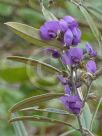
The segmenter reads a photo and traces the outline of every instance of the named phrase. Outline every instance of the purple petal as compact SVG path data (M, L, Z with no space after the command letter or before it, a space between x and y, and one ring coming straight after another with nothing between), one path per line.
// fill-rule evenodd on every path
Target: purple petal
M67 101L68 100L68 96L64 96L60 97L61 102L63 103L65 107L69 110L69 105Z
M73 40L72 44L74 45L78 45L79 42L80 44L81 33L80 29L76 27L75 26L72 30L73 36L74 37Z
M77 22L73 17L69 16L65 16L63 19L66 21L69 27L69 28L78 27L78 23Z
M68 26L67 22L62 19L59 21L59 23L61 31L66 32L68 28Z
M77 96L62 96L60 99L61 101L68 110L74 114L79 114L81 110L82 106L83 108L83 102L80 100L79 96L75 95Z
M83 50L79 48L71 48L69 51L71 57L75 57L75 58L79 59L79 62L83 57Z
M65 65L72 65L73 64L71 58L70 54L69 54L67 50L62 56L62 60Z
M50 40L50 35L49 37L48 32L45 26L41 26L40 29L39 33L40 31L40 35L41 39L46 40Z
M64 42L67 46L71 46L72 44L73 39L73 35L70 29L67 29L67 30L64 35Z
M62 84L62 85L66 85L67 83L66 79L62 76L61 75L57 75L58 80L59 79Z
M80 109L72 109L71 111L72 113L77 115L80 114Z
M64 85L64 88L65 94L69 94L70 96L71 91L69 85L67 84L68 85Z
M96 64L93 60L89 60L87 64L86 65L87 72L92 73L92 74L96 72Z
M60 29L59 22L57 21L49 21L44 24L44 25L48 31L49 33L50 31L56 33L57 35L57 33Z
M72 103L80 100L79 97L80 96L75 95L77 96L69 96L68 98L68 102Z
M80 60L81 61L83 57L83 50L79 48L70 48L69 50L65 52L62 56L62 60L65 65L68 65L79 64Z
M44 24L40 29L40 37L44 40L49 40L54 38L58 35L57 34L60 30L59 22L57 21L48 21L44 23Z
M86 45L86 49L89 54L93 57L96 57L97 54L96 51L94 51L90 44L87 42Z

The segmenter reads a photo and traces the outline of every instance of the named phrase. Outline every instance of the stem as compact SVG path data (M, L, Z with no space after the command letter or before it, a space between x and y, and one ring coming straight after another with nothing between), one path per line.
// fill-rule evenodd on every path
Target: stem
M85 0L80 0L80 4L83 5L84 1Z
M75 95L76 90L76 86L75 85L73 72L73 67L71 67L71 76L72 88L72 93L74 93Z
M86 101L91 88L92 81L92 79L87 87L87 89L86 94L85 94L83 103L87 102Z
M84 133L81 123L79 114L77 117L80 129L80 132L82 136L85 136Z
M72 91L75 95L77 93L77 89L75 83L73 72L74 72L73 69L73 67L71 67L71 77L72 87ZM76 75L75 74L75 76L76 76ZM76 80L76 77L75 78Z

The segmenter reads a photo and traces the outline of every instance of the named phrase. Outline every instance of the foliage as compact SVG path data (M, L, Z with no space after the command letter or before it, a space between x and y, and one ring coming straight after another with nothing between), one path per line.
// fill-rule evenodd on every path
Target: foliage
M39 47L44 48L49 45L50 47L55 46L58 50L60 46L61 47L57 41L47 42L42 41L38 36L38 30L33 27L40 27L40 25L44 20L43 16L41 12L41 8L38 6L40 5L38 1L31 0L27 1L21 0L23 1L15 0L17 1L7 0L0 0L0 17L2 18L1 25L1 33L0 31L1 44L0 48L4 50L0 52L3 54L5 50L5 52L9 54L28 56L25 59L32 54L32 49L36 50L37 49L41 50ZM29 77L27 73L27 67L20 63L12 62L6 59L6 65L5 62L1 62L0 74L2 86L6 88L2 89L1 87L1 110L0 115L3 121L8 119L8 110L12 105L18 101L23 99L29 96L31 97L34 95L41 95L44 93L52 92L53 93L62 92L62 88L55 80L53 85L53 78L55 77L50 77L50 81L45 80L47 78L41 79L36 73L31 66L33 72L34 78L37 78L37 81L33 81L33 85L29 80ZM48 0L43 0L44 4L42 9L44 16L48 19L54 17L52 12L57 16L55 17L61 18L63 15L70 14L77 18L78 18L79 24L83 31L82 44L79 46L82 46L86 40L92 41L94 43L98 41L101 47L101 36L100 32L102 31L101 26L102 18L99 16L102 11L101 7L102 3L101 0L99 0L96 4L95 0L91 1L90 2L86 0L84 3L85 8L82 6L76 8L76 5L67 0L63 2L60 0L54 3L55 5L51 4L48 8ZM45 107L42 110L39 108L32 110L31 115L36 114L34 110L38 110L36 113L40 114L37 118L43 118L40 116L46 116L58 119L60 115L65 121L66 117L58 114L57 117L54 113L65 113L67 112L59 110L61 107L58 101L54 106L58 109L47 109L46 106L52 106L50 101L43 104L41 101L41 107ZM5 129L2 130L2 136L9 135L14 135L14 133L7 122L5 122L4 127ZM53 74L57 72L61 72L60 69L55 68L55 66L51 66L45 62L43 62L40 66L44 67L45 70L47 65L49 71L50 68ZM12 30L21 37L26 40L22 40L9 31L2 23L13 20L15 22L9 22L5 24L10 26ZM89 116L92 116L89 110L88 111L89 107L87 107L88 112L84 113L86 124L88 123L88 128L90 125L90 120ZM98 95L100 94L101 86L101 77L98 83L98 90L95 84L92 86ZM99 67L101 62L100 49L96 43L95 48L97 48L98 55L97 60L99 63ZM89 102L91 108L95 110L94 104L92 104L97 102ZM41 132L41 136L47 128L51 128L51 124L46 127ZM72 115L67 116L72 118L70 119L66 119L73 123ZM9 37L8 39L8 43L5 44L5 37ZM33 65L36 69L36 59L34 61ZM39 52L39 56L36 58L38 60L42 57ZM8 44L11 45L11 41L14 43L9 47L5 46ZM86 22L82 22L85 15ZM91 33L89 27L91 27L93 34ZM18 60L16 61L22 62L22 58ZM32 62L23 62L28 64L28 63L32 64ZM21 115L25 115L25 113L20 112ZM34 127L38 125L35 121ZM63 133L64 129L59 132L59 133ZM102 131L99 132L100 136L102 133ZM45 110L47 110L48 114L46 114ZM66 131L70 129L66 127ZM5 131L7 127L9 131ZM56 123L55 127L59 126L57 124ZM19 52L22 50L23 54ZM34 59L35 59L35 52L34 53ZM56 61L55 64L59 65ZM15 23L19 21L21 23ZM61 63L59 67L62 67ZM52 85L49 87L49 83ZM53 111L53 114L49 112ZM39 122L39 126L43 126L41 125ZM33 133L37 133L34 130ZM77 135L74 132L73 135ZM79 8L82 10L80 12ZM29 47L31 49L29 52ZM10 59L15 59L14 57ZM29 110L28 108L24 110ZM60 124L61 119L58 124ZM1 38L4 37L4 40ZM56 132L56 136L57 134L58 132ZM28 42L24 41L27 40ZM32 43L34 46L33 48ZM102 109L102 107L99 108ZM8 35L7 33L8 30ZM25 125L26 127L26 122ZM3 123L2 126L3 128ZM28 129L29 131L29 126Z

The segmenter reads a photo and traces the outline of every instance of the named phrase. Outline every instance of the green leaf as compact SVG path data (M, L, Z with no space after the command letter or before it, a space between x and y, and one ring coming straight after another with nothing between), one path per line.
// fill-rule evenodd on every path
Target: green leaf
M43 3L42 6L42 11L44 16L47 21L55 20L59 20L53 15L55 14L52 13L44 7Z
M83 109L83 111L81 115L81 121L83 128L89 129L90 127L92 116L91 112L90 111L89 107L87 103L85 103L85 105Z
M28 136L27 132L22 121L17 121L19 122L14 122L13 124L15 132L16 132L16 136ZM17 117L16 114L12 114L12 117L16 118Z
M100 42L102 39L101 35L95 23L94 22L93 18L92 18L84 7L80 6L80 9L83 14L91 29L91 30L93 33L98 42L100 43ZM101 44L99 44L99 45L100 45Z
M48 94L39 95L35 96L25 99L24 100L19 102L13 106L10 110L10 112L15 112L28 107L34 106L35 104L39 104L39 103L53 99L55 99L64 95L63 93L46 93Z
M22 57L16 56L10 56L12 57L8 57L8 59L16 61L25 63L26 64L33 65L31 66L36 66L40 65L44 68L45 68L46 71L47 69L52 71L55 72L61 73L62 72L58 69L48 64L34 59Z
M52 48L52 46L56 48L59 48L60 50L61 46L60 44L62 44L56 40L46 41L42 40L39 35L39 29L37 29L28 25L20 23L14 22L8 22L4 24L8 25L7 26L11 27L12 30L18 35L31 43L35 44L36 45L42 46L43 48L43 46L46 47L51 46Z
M59 114L66 115L74 115L72 114L71 114L64 110L53 108L39 109L35 107L29 107L31 108L27 108L20 110L23 111L32 111L37 112L35 111L42 112L47 112Z
M93 115L90 126L90 130L92 131L93 125L95 119L99 108L102 102L102 98L101 97L96 108L96 110Z
M17 121L25 121L23 120L34 121L43 122L56 123L66 125L73 128L77 130L76 128L75 128L70 124L63 121L61 121L51 118L40 116L36 115L34 116L26 116L18 117L10 119L9 123L10 122L11 123Z

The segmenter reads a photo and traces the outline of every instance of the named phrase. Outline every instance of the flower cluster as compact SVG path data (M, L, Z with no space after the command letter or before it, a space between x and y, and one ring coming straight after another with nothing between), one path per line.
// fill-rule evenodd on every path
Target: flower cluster
M64 18L58 21L51 21L45 22L43 26L41 26L40 31L40 35L43 40L50 40L56 38L61 40L67 47L71 46L75 46L78 45L79 41L80 43L81 33L81 32L79 28L78 29L78 24L76 20L73 17L69 16L65 16ZM59 38L60 37L62 38Z
M69 66L69 74L66 70L64 71L68 74L66 75L57 75L57 77L60 81L64 88L65 94L65 96L60 97L61 101L70 112L77 115L80 114L82 107L83 109L84 104L84 100L81 99L78 92L78 89L82 84L81 80L81 76L78 72L78 70L82 70L88 74L90 73L92 75L96 72L96 68L95 57L97 56L96 51L95 52L89 43L86 43L86 46L82 48L77 47L79 44L81 40L81 32L78 26L78 23L73 17L69 16L65 16L64 18L57 21L49 21L45 22L43 26L41 26L40 31L40 36L42 40L51 40L56 39L60 41L64 48L60 52L53 48L48 48L46 49L47 53L51 53L54 58L60 58L60 59L67 69ZM84 67L83 65L84 63Z

